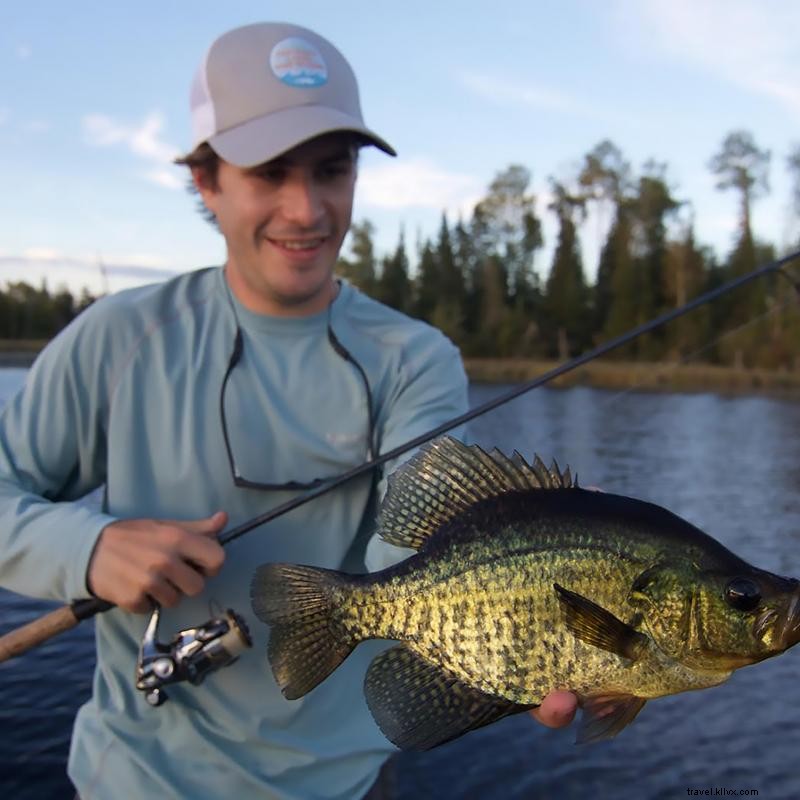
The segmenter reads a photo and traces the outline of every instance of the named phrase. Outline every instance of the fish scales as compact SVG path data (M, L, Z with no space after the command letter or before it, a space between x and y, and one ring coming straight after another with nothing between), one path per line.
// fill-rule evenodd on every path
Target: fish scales
M737 668L776 655L800 640L800 584L750 566L709 536L663 508L634 499L580 490L568 470L548 469L537 456L530 466L516 451L511 458L444 437L422 449L393 479L380 513L379 532L385 542L418 550L413 556L381 572L359 576L304 566L266 564L258 569L252 587L254 611L273 627L268 653L275 677L288 700L304 695L333 671L359 642L371 638L395 640L399 644L375 657L364 680L368 704L380 727L398 747L426 749L540 703L548 693L559 688L577 693L584 709L578 740L591 741L615 735L633 720L647 699L721 683Z
M430 565L430 571L412 573L413 579L377 584L369 600L342 611L350 617L350 626L364 638L382 638L413 642L414 649L428 659L435 660L472 685L524 703L538 703L549 690L565 687L569 680L590 684L599 672L606 672L622 659L583 644L554 622L560 617L559 601L551 588L554 579L565 581L577 591L589 593L596 588L598 567L606 577L607 593L593 595L613 612L620 611L613 589L632 582L642 565L625 563L610 553L604 561L597 560L597 550L574 550L560 552L541 550L500 562L491 558L474 566L461 565L453 576L445 563Z

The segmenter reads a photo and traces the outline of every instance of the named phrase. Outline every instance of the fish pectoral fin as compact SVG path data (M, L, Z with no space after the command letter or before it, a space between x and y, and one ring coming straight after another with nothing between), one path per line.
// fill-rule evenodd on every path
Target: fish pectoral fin
M648 641L647 637L619 619L605 609L579 594L568 590L554 582L554 587L565 613L565 621L570 631L578 638L585 642L625 658L636 660Z
M590 743L612 738L634 720L645 704L646 700L636 696L624 694L615 694L581 698L582 716L576 738L576 744Z
M430 663L406 646L401 645L392 648L379 655L371 662L365 678L365 695L372 715L386 737L401 749L428 750L509 715L527 710L533 706L517 704L506 699L488 695L464 683L438 666Z

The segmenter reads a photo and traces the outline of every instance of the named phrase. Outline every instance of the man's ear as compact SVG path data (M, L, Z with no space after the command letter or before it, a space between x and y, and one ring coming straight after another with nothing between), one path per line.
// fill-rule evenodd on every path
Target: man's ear
M208 170L200 166L192 166L190 169L193 183L204 203L208 207L210 198L216 193L218 189L215 177L209 174Z

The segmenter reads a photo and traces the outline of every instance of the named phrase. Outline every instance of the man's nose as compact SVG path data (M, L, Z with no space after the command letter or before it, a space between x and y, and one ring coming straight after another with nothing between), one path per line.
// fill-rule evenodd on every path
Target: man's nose
M311 177L298 176L287 182L283 189L282 203L284 216L288 222L304 227L310 228L315 226L320 220L323 214L323 207L319 190Z

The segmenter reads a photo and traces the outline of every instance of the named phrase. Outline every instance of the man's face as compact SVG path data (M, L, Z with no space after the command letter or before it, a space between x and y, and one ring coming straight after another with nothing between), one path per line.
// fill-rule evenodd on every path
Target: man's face
M239 300L249 309L261 313L288 316L302 316L323 311L333 297L332 273L342 242L350 224L356 175L356 148L347 134L329 134L304 143L274 160L252 168L241 168L220 161L216 187L212 187L195 171L194 178L205 204L216 217L227 246L228 255L226 273L229 284Z

